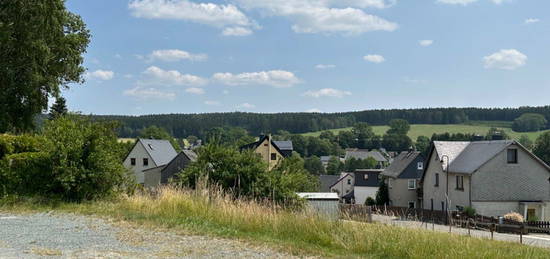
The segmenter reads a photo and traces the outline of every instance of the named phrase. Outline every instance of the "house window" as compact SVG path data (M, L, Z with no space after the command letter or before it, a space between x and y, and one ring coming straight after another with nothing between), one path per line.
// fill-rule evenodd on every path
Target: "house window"
M456 178L456 189L459 190L464 190L464 186L463 179L464 181L464 176L460 175L457 175Z
M437 187L439 186L439 173L436 173L435 176L435 182L434 186Z
M423 170L423 162L418 162L417 165L417 169L419 170Z
M263 145L267 147L269 145L266 143Z
M130 160L131 166L135 166L136 164L136 159L135 158L131 158Z
M369 176L368 174L364 174L364 180L368 180Z
M271 153L271 160L276 160L277 158L277 154L275 153Z
M149 165L149 161L148 158L143 158L143 166L148 166Z
M441 204L441 211L445 211L445 202L442 201Z
M414 179L409 179L408 182L408 188L409 190L413 190L416 189L416 180Z
M410 209L414 209L415 207L415 202L414 201L410 201L408 202L408 206Z
M434 208L434 203L433 199L430 199L431 205L431 209L433 212Z
M348 179L347 183L348 181L348 185L351 185L351 179Z
M508 149L507 152L507 160L508 164L517 164L518 162L517 153L517 149Z

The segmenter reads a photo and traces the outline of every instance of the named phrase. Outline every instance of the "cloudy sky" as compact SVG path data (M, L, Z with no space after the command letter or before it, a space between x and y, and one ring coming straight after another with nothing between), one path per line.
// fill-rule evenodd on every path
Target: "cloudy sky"
M452 106L507 107L550 104L550 1L544 0L227 0L67 0L68 8L83 17L93 35L84 65L88 68L85 83L64 92L71 110L97 114L195 113L225 111L280 112L300 112L304 111L333 112L385 108L444 107Z

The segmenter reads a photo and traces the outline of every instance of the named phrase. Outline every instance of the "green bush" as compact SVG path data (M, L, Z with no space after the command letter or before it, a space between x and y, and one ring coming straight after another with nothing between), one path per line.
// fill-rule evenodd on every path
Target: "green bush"
M377 204L376 203L375 199L374 199L371 197L367 197L365 204L365 205L369 206L373 206Z
M23 153L13 154L5 156L0 163L0 182L1 190L4 195L9 194L32 195L36 195L47 194L52 188L54 183L51 171L50 155L44 152L29 152Z
M76 116L65 116L46 123L42 136L23 135L19 136L0 135L0 150L2 157L0 161L0 194L9 195L43 196L77 201L101 198L125 190L134 185L127 170L123 166L120 158L123 151L114 132L115 124L92 122Z
M468 207L464 207L464 214L471 218L473 218L476 214L476 209L472 207L466 206Z

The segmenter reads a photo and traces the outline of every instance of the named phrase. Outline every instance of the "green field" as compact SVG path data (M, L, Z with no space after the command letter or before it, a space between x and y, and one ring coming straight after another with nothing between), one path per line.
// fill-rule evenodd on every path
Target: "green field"
M523 135L528 136L531 140L535 141L538 136L545 131L520 133L513 131L510 127L512 123L497 121L494 122L490 121L484 121L482 122L472 122L465 124L449 124L445 125L439 124L417 124L411 125L411 129L408 134L411 139L416 140L418 136L425 136L430 137L435 133L473 133L485 135L491 127L497 127L502 129L510 136L515 139L519 139ZM390 128L387 126L373 126L373 131L378 135L382 135ZM331 129L330 131L336 134L341 131L347 131L351 130L351 126L347 128ZM319 136L322 131L312 132L302 134L305 136Z

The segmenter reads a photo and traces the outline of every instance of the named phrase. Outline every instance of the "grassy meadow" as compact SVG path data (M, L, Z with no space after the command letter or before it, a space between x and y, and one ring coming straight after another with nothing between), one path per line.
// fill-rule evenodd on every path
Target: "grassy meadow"
M20 199L0 200L0 211L17 212L28 212L45 211L66 212L100 216L144 226L172 230L180 233L205 235L242 240L257 245L268 246L280 251L302 256L344 257L351 258L357 257L376 258L550 258L550 250L511 243L488 240L418 229L409 229L379 224L371 224L343 221L328 221L304 212L294 212L247 200L234 200L216 191L194 191L163 188L156 195L142 194L123 197L115 200L89 203L46 203Z
M475 133L485 135L491 127L496 127L502 129L510 136L515 139L519 139L523 135L528 136L531 140L535 141L537 137L545 131L533 132L516 132L511 129L511 122L493 121L483 121L481 122L470 122L466 124L412 124L408 135L412 140L416 140L418 136L425 136L430 137L435 133L443 133L447 132L452 133ZM378 135L382 135L390 128L387 126L373 126L373 131ZM351 127L346 128L334 129L329 130L336 134L341 131L350 131ZM305 136L319 136L322 131L315 132L311 132L303 134Z

